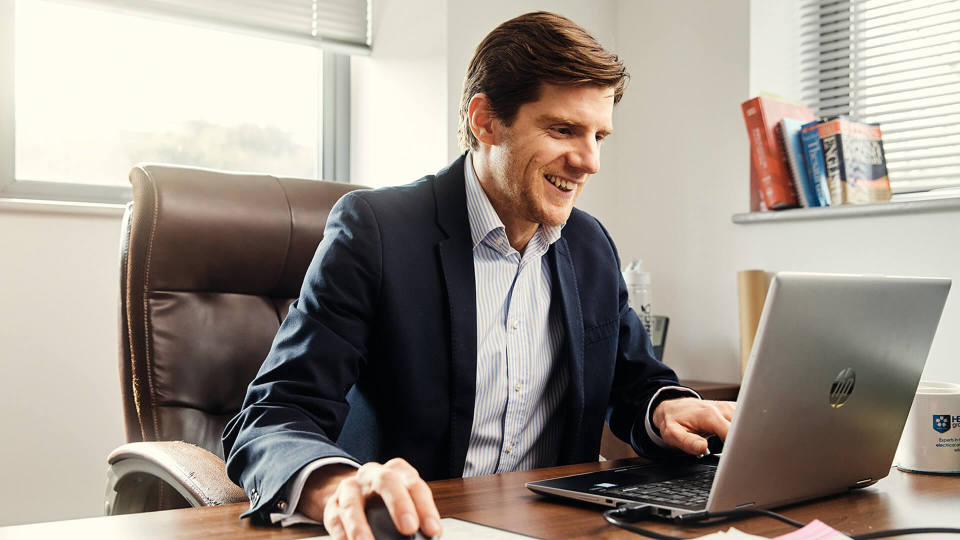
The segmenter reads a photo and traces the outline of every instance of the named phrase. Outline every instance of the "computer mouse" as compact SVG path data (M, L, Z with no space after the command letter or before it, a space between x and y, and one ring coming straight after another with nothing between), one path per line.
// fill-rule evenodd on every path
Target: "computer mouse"
M374 537L377 540L430 540L430 538L418 530L414 535L404 535L398 531L386 507L381 498L377 497L373 497L367 501L365 508L367 519Z

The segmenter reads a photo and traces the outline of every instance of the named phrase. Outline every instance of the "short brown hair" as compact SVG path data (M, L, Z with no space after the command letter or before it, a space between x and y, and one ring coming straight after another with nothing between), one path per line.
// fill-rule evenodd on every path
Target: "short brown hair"
M571 86L587 85L614 88L614 103L619 103L630 77L618 56L604 49L592 35L569 19L560 15L543 11L525 14L502 23L487 35L477 48L467 70L460 104L458 133L461 150L478 149L480 145L469 126L469 103L473 96L479 93L487 94L496 117L509 126L521 105L538 100L542 83Z

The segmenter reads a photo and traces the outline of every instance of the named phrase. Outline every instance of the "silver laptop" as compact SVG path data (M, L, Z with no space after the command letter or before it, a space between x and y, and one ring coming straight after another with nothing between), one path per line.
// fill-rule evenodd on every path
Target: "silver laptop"
M672 517L691 512L775 507L871 485L888 474L951 284L949 279L791 273L778 273L771 282L733 420L722 454L635 466L527 483L527 487L537 493L611 506L640 503L652 506L654 515Z

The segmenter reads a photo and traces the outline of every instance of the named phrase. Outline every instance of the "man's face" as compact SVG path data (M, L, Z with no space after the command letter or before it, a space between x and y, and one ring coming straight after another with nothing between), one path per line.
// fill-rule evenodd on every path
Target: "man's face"
M586 86L573 87L543 84L539 100L521 105L510 127L499 124L498 143L491 148L492 180L496 194L488 194L498 202L496 206L505 224L541 224L555 227L566 222L577 198L588 178L599 170L599 153L601 141L612 132L613 88Z

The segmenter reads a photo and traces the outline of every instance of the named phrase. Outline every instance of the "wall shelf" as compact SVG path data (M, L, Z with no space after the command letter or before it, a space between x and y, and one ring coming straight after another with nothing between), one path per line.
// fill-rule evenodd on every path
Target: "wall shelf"
M894 202L860 205L846 205L818 208L803 208L775 211L742 213L731 216L734 224L756 224L754 223L852 218L867 216L919 213L947 211L960 211L960 196L929 200Z

